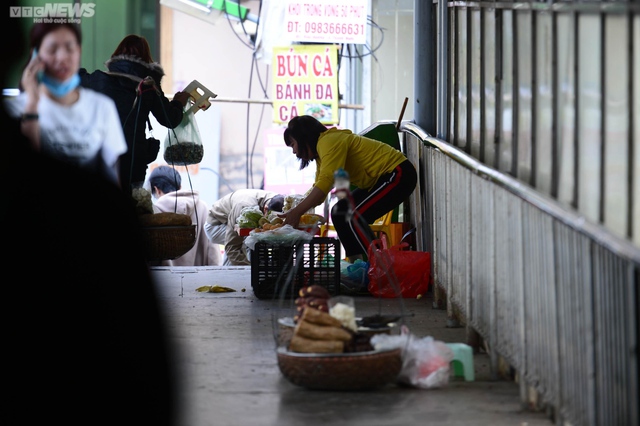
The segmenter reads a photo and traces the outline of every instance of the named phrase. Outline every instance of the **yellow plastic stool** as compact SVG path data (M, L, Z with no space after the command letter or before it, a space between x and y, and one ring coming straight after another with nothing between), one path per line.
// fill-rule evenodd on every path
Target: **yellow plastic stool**
M454 376L464 376L465 381L474 381L474 375L473 352L472 348L468 345L461 343L445 343L452 351L454 355L453 359L451 363L453 367Z

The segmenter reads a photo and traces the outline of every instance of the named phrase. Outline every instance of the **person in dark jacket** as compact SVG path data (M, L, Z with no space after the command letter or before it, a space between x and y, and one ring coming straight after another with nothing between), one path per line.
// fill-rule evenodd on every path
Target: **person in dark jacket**
M159 140L147 139L145 130L150 112L162 126L172 129L177 127L182 120L185 107L189 99L189 93L178 91L170 102L161 89L161 82L164 72L159 63L153 61L148 42L144 37L132 34L123 39L105 64L108 71L95 70L92 74L83 68L79 72L82 86L90 88L107 95L115 101L123 128L129 150L120 158L120 178L123 190L130 191L132 186L140 186L145 179L147 171L147 165L156 159L160 147Z

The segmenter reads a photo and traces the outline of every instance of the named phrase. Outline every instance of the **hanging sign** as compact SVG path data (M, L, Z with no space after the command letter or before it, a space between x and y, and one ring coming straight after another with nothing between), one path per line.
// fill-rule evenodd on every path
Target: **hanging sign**
M285 18L286 34L292 41L303 42L330 43L355 44L366 44L365 30L367 25L368 0L317 0L313 2L297 0L286 0Z
M299 115L312 115L325 124L338 123L338 74L337 69L338 54L337 45L295 45L284 47L273 47L272 71L273 75L272 82L273 121L277 123L286 123L292 118Z

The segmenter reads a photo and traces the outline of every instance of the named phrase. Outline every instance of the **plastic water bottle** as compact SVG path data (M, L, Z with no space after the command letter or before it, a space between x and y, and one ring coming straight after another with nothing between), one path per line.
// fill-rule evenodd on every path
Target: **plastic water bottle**
M337 198L342 199L347 197L349 192L350 184L349 174L344 169L340 168L334 172L334 193Z

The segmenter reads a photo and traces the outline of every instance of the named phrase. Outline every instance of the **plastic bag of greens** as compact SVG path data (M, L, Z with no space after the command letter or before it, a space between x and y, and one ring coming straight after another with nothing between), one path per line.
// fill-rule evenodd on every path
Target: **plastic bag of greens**
M260 219L264 217L258 206L252 206L243 208L239 217L237 218L236 223L240 228L258 228Z

